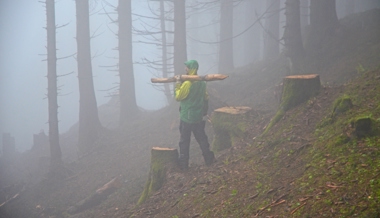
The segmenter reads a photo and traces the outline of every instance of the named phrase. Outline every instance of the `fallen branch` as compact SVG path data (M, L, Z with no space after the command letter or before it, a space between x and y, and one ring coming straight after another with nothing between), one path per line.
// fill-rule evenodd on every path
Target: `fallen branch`
M302 204L291 211L291 215L292 215L298 210L302 207L306 205L306 202Z
M95 206L99 204L103 201L111 194L117 189L121 187L121 182L119 178L115 177L110 181L101 187L101 188L97 189L95 193L76 204L76 205L69 208L68 211L69 214L74 214L85 210Z
M14 200L18 198L23 191L25 190L25 186L23 186L23 188L16 194L12 197L1 204L0 203L0 208Z

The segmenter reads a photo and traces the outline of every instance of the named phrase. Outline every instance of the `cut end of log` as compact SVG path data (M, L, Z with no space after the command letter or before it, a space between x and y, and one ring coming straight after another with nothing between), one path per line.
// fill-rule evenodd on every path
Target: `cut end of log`
M307 75L294 75L284 77L287 79L314 79L320 76L317 74L309 74Z
M243 114L248 112L252 110L252 108L244 106L240 106L242 107L224 107L216 109L215 112L225 113L232 114Z

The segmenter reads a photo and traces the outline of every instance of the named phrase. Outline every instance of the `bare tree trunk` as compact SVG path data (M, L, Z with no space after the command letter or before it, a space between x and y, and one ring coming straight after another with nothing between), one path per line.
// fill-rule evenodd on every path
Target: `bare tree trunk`
M244 63L248 64L258 60L260 59L261 49L261 41L260 41L262 33L260 25L257 22L254 26L249 29L246 33L244 51ZM261 1L247 1L246 4L245 11L245 15L247 22L248 26L254 23L258 18L256 11L259 15L260 13L261 9Z
M98 132L101 126L98 115L98 111L94 88L93 81L91 59L90 36L89 13L89 5L88 0L76 0L77 34L77 53L78 71L78 75L80 98L79 123L79 145L82 152L84 152L89 149L98 138Z
M266 3L266 8L268 12L266 16L265 23L264 44L264 59L267 59L277 57L279 54L279 36L280 10L281 2L278 0L267 0Z
M57 70L56 43L56 37L55 14L55 0L46 0L47 30L47 63L48 71L47 75L48 81L48 95L49 127L49 132L50 154L50 172L53 173L59 169L62 165L62 154L59 142L58 114L57 91Z
M160 0L160 19L161 27L162 35L161 33L162 43L162 69L163 77L168 77L168 73L167 56L167 43L166 32L165 9L165 5L164 0ZM164 93L169 104L173 99L172 94L172 93L170 90L170 85L168 84L164 84Z
M234 69L233 50L233 1L227 0L221 0L221 6L220 29L220 38L221 44L220 42L219 57L219 73L228 73L230 72Z
M182 74L184 71L184 63L187 59L186 33L186 15L185 4L186 0L175 0L174 2L173 0L174 8L174 62L174 72L177 76L178 75Z
M308 0L301 0L300 2L301 12L301 16L300 14L301 18L300 17L301 21L301 31L305 26L309 25L309 19L310 15L309 11L310 5L310 1Z
M305 52L304 51L301 34L300 15L300 0L287 0L285 4L286 4L286 13L285 11L286 19L286 24L283 37L285 45L285 55L290 59L291 63L291 68L292 74L297 74L301 73L300 70L300 63Z
M119 65L120 87L119 96L120 94L120 125L125 125L129 121L136 117L137 112L138 114L138 109L136 101L135 90L134 73L133 68L132 45L132 29L131 0L119 0L118 7L118 15L119 31L118 35L119 53Z
M345 15L343 16L351 15L349 14L354 14L355 12L355 0L346 0L345 5Z
M335 29L339 24L336 11L336 0L310 0L310 19L311 35L310 42L313 49L319 48L324 39L329 37L333 34Z

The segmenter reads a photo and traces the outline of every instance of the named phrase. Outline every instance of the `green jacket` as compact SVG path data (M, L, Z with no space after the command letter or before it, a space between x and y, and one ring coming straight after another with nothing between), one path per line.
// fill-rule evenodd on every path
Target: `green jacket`
M207 114L208 104L208 95L206 89L206 82L202 81L195 81L193 82L189 81L185 81L185 82L177 84L175 90L175 97L177 101L180 101L180 119L185 122L190 123L196 123L202 121L203 116Z

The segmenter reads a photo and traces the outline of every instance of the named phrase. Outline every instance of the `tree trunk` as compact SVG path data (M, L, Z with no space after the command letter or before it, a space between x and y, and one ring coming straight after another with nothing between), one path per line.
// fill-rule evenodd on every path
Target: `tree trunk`
M225 107L214 110L211 117L211 122L215 133L213 141L211 144L212 150L217 152L231 147L240 139L244 137L250 122L252 118L251 113L252 109L249 107Z
M88 0L76 0L77 34L77 52L78 72L79 90L80 94L79 125L79 147L82 153L89 149L98 138L98 132L101 126L98 115L98 111L94 88L93 81L91 59L90 34L89 15L89 5Z
M138 202L138 205L142 203L154 192L160 189L164 183L166 179L166 173L169 167L174 166L178 164L178 153L177 149L167 148L153 147L151 151L151 162L149 175L142 194Z
M177 75L182 74L184 71L184 63L187 59L186 28L186 19L185 0L175 0L177 1L173 1L174 7L174 43L173 41L174 47L174 73Z
M345 15L343 16L351 15L349 14L354 14L355 12L355 0L346 0L345 5Z
M252 27L245 33L245 37L244 56L244 62L246 65L254 62L260 60L261 49L261 40L260 42L261 37L262 29L258 23L257 23ZM247 23L249 25L253 24L257 19L256 12L261 13L261 6L262 2L260 1L248 1L244 4L246 4L245 11L244 11Z
M277 57L279 54L279 34L280 12L280 8L281 2L278 0L267 0L266 3L266 7L267 13L265 21L264 45L264 59L268 59Z
M221 6L220 29L220 38L219 61L219 73L230 73L234 69L233 52L233 1L227 0L221 0Z
M167 52L167 44L165 18L165 5L164 0L160 0L160 19L161 29L162 35L161 33L162 43L162 73L163 77L168 77ZM172 91L171 93L170 85L168 84L164 84L164 93L166 97L168 104L173 100Z
M129 121L135 118L138 111L136 100L135 91L135 84L133 67L132 48L132 28L131 5L131 0L119 0L118 7L118 14L119 32L118 36L119 52L119 65L120 87L119 96L120 94L120 125L125 125Z
M47 76L48 80L48 95L49 127L49 132L50 154L50 172L53 173L57 171L62 165L62 154L59 142L58 110L57 95L57 72L56 41L55 6L55 0L46 0L47 28L47 62L48 72Z
M275 124L284 116L285 112L294 107L306 101L310 98L318 94L320 89L321 84L320 83L320 79L319 75L315 74L309 75L298 75L288 76L283 79L283 90L279 109L266 128L263 135L267 133L273 126Z
M286 9L285 13L286 17L286 23L283 37L285 45L285 55L290 59L291 63L291 74L301 74L301 64L303 56L305 52L303 46L301 33L300 14L300 0L286 0Z
M311 32L310 37L311 49L319 49L321 45L325 39L331 37L339 23L337 16L336 9L336 0L310 0L310 22Z
M300 13L301 31L308 25L309 25L310 7L310 1L308 0L301 0L300 3Z

